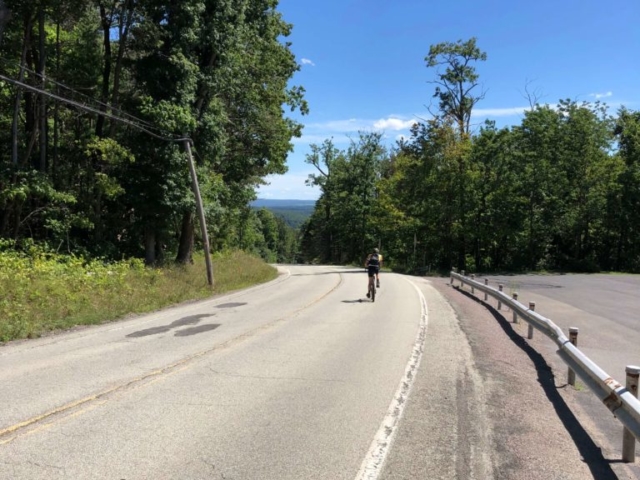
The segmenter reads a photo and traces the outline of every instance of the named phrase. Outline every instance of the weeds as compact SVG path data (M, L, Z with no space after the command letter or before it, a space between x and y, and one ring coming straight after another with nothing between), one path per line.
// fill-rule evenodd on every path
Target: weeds
M207 285L203 258L196 258L193 265L158 268L146 268L140 260L134 259L111 263L49 253L38 249L32 249L28 252L0 251L0 342L37 337L50 331L70 328L74 326L97 324L120 318L131 313L143 313L188 300L200 299L271 280L277 276L277 270L257 258L241 252L231 252L215 255L213 260L215 287L213 291Z

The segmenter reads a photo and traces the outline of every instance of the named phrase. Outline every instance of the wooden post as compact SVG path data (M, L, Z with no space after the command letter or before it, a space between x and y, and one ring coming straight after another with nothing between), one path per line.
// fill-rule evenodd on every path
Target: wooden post
M635 461L635 447L636 441L634 435L625 427L623 431L623 437L622 458L623 462L631 463ZM632 395L638 398L638 390L640 371L640 366L626 366L626 388Z
M530 323L529 323L528 328L528 334L527 338L532 340L534 331L532 324ZM535 311L535 302L529 302L529 308L531 311Z
M578 335L579 329L575 327L569 327L569 339L572 344L577 347L578 343ZM575 386L575 373L569 366L568 370L568 374L567 381L569 385Z
M204 251L207 275L208 283L212 288L214 284L213 271L210 253L210 248L204 211L195 166L193 160L190 143L191 140L185 140L184 143L188 156L188 161L191 177L193 190L196 202L197 211L199 218L204 247Z
M518 323L518 318L517 313L515 309L513 309L513 323ZM513 300L516 301L518 300L518 293L516 292L515 291L512 295Z

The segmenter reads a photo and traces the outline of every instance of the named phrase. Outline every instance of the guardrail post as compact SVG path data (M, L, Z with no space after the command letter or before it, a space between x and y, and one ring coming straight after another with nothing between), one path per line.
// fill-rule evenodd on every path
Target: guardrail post
M497 308L499 310L501 310L502 304L501 300L499 298ZM503 284L499 284L499 292L503 292Z
M579 329L575 327L569 327L569 339L572 344L577 347L578 343L578 335ZM569 366L568 371L567 381L569 385L575 386L575 373Z
M474 294L475 292L475 290L473 284L471 284L471 293ZM475 281L475 274L472 274L471 277L471 279Z
M462 279L461 278L460 288L463 289L464 289L464 283ZM461 270L461 272L460 272L462 277L464 278L465 276L465 272L466 274L465 270Z
M513 309L513 323L518 323L518 317L517 313L515 309ZM517 292L513 292L512 297L514 301L517 301L518 299L518 294Z
M489 282L488 278L485 278L484 281L485 286L488 286ZM488 295L485 291L484 293L484 301L487 301L488 299Z
M527 338L532 340L534 331L532 324L530 323L529 323L528 330L528 334ZM529 308L531 311L535 311L535 302L529 302Z
M623 435L622 458L623 462L631 463L635 461L635 447L636 441L634 435L625 427L623 430ZM626 387L628 391L638 399L638 388L640 372L640 366L626 366Z

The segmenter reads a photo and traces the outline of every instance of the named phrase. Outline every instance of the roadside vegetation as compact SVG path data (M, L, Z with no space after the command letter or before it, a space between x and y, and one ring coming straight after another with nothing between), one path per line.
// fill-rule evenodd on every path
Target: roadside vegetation
M215 287L212 291L207 284L203 257L195 256L193 264L181 265L174 264L161 268L147 268L140 259L106 262L99 260L88 260L72 255L58 255L32 245L27 251L5 250L0 252L0 342L40 336L48 332L84 325L98 324L117 319L131 313L143 313L189 300L200 299L271 280L277 276L276 269L254 256L239 251L220 253L213 256Z

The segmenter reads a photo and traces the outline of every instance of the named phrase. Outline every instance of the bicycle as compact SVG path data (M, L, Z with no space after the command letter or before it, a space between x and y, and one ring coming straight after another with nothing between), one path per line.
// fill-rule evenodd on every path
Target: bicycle
M375 302L376 291L375 276L375 275L369 277L369 282L368 295L366 296L370 297L372 302Z

